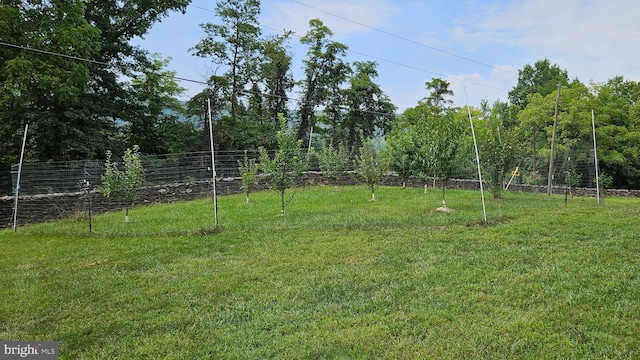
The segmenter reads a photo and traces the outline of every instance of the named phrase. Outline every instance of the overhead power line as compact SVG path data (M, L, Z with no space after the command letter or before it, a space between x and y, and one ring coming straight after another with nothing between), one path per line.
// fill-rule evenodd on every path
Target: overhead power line
M127 68L123 65L116 65L108 63L76 56L59 53L51 51L33 48L20 45L12 44L0 41L0 45L13 48L45 55L60 57L83 62L104 66L114 66L122 68ZM283 96L244 89L234 88L227 85L226 89L247 95L256 95L264 97L268 97L281 99L289 101L299 101L302 99ZM326 105L326 108L331 108L346 111L353 111L384 116L395 116L399 114L385 113L374 111L358 109L354 109L347 106ZM210 85L208 82L181 77L173 75L174 80L190 82L206 86Z
M109 67L111 66L120 68L125 69L128 67L124 65L112 64L105 62L95 60L51 51L45 50L29 47L3 42L5 41L0 41L0 45L13 48L32 52L51 56L55 56L88 63ZM186 78L175 76L174 75L174 79L189 82L196 83L204 85L208 85L207 82Z
M508 73L518 75L517 73L500 67L494 66L489 64L442 49L428 45L424 43L417 41L380 29L357 21L319 8L296 0L290 0L293 2L301 5L332 16L358 25L383 34L417 45L454 57L480 65Z
M111 66L113 65L108 63L90 59L80 57L76 56L59 53L54 52L45 50L28 47L4 42L0 40L0 45L17 49L29 51L38 53L43 54L56 56L74 60L106 66Z
M514 73L502 68L493 66L467 58L412 40L403 37L347 18L295 0L290 0L299 4L347 21L352 22L375 31L429 48L453 56L457 57L502 71L514 74ZM507 93L507 90L459 78L452 75L447 75L433 71L413 66L352 50L347 49L348 52L373 59L378 61L387 63L413 70L451 79L468 84L500 91ZM62 57L69 59L91 63L104 66L113 66L123 68L127 68L124 65L112 64L91 59L83 58L76 56L59 53L12 44L0 41L1 45L34 52ZM175 76L173 77L177 80L204 85L208 85L208 82ZM208 12L216 13L214 10L191 4L187 5ZM285 33L285 30L274 29L260 24L260 27L279 33ZM302 38L299 35L293 34L294 37Z
M346 50L356 54L357 54L371 58L377 60L404 67L409 69L427 73L456 80L462 82L478 86L496 90L500 91L507 92L507 90L478 83L469 81L468 80L460 79L455 76L442 74L440 73L431 71L400 63L390 60L383 59L376 56L370 55L365 54L350 50Z
M408 69L451 79L468 84L504 92L509 92L507 90L467 80L461 79L452 75L448 75L410 65L404 64L399 62L360 52L348 49L346 51L353 54L370 58L382 62L387 63L406 68ZM259 25L259 27L273 31L277 33L286 33L286 30L272 28L264 25ZM191 4L188 6L205 11L215 13L214 10ZM397 36L389 33L389 35L396 37L428 47L430 46ZM354 23L385 33L383 30L379 30L357 22L353 21ZM481 65L489 66L489 67L508 72L507 70L481 63ZM302 36L292 33L291 35L297 38L302 38ZM300 4L316 9L312 6L301 3ZM328 13L328 14L342 18L341 16ZM326 12L326 11L318 9L319 11ZM346 17L345 20L350 21ZM449 54L456 56L455 54Z

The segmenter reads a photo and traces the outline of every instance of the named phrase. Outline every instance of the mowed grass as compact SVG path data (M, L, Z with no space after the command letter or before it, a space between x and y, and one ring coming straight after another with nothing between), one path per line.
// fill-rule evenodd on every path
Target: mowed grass
M247 359L266 358L289 359L463 359L571 359L640 358L640 199L609 198L599 206L593 198L569 198L567 206L560 195L506 193L504 201L487 200L489 224L483 226L480 192L447 190L447 205L455 210L451 215L432 211L441 204L438 190L380 188L373 203L365 187L342 187L336 194L331 186L299 188L288 202L286 216L279 216L279 193L271 192L252 194L249 205L241 195L219 197L220 228L215 231L212 200L139 207L131 210L131 224L125 224L122 211L95 216L91 236L86 221L79 219L21 227L17 233L5 232L0 237L0 340L59 340L61 359Z

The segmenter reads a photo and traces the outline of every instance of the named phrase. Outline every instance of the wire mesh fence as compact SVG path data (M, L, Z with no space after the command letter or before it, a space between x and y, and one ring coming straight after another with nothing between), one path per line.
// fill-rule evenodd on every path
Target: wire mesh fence
M9 171L0 171L0 196L9 195L11 194L12 190L12 181L11 172Z
M87 197L95 199L102 196L97 193L105 168L103 160L83 160L77 161L34 163L23 164L20 181L20 208L22 213L32 214L31 218L35 217L60 218L72 213L86 211ZM172 200L186 200L211 195L212 161L210 152L191 153L145 156L141 158L145 172L145 187L149 189L144 202L164 201L153 197L164 192L178 192L166 195ZM551 185L555 194L582 188L587 190L580 193L595 197L595 164L588 154L574 161L568 156L560 157L554 162ZM500 181L502 189L538 192L547 192L549 164L542 162L535 167L523 161L518 165L504 173ZM258 159L259 154L255 152L235 151L221 151L215 153L215 167L217 180L223 183L222 193L239 192L239 163L245 156L250 159ZM457 180L456 186L474 189L479 189L479 183L476 162L472 155L457 163L450 177ZM0 219L3 225L12 223L13 198L7 196L0 204ZM442 183L432 177L412 179L412 184L438 186ZM309 170L318 171L317 158L311 153ZM12 188L14 192L18 173L18 165L12 167ZM490 174L483 174L483 183L491 182ZM179 186L167 187L167 184L184 184Z
M105 171L104 160L79 160L77 161L54 161L23 164L19 192L21 196L73 192L82 190L87 181L95 187L100 186L102 182L101 178ZM150 186L170 183L208 180L212 179L212 160L210 152L196 152L161 155L143 155L141 159L145 172L145 185ZM565 186L588 188L595 188L596 170L593 157L588 154L573 161L570 156L556 158L553 165L551 182L552 186ZM536 168L529 161L520 161L519 165L515 166L503 174L505 183L545 186L549 183L549 162L539 161ZM240 176L238 163L245 157L258 160L259 154L254 151L216 151L215 156L216 177L220 179ZM455 164L450 177L458 179L477 179L478 175L475 158L470 156ZM9 183L13 193L17 182L18 164L12 166L10 177L4 176L4 181ZM309 170L319 171L317 159L312 152L309 163ZM484 181L489 178L485 174ZM354 164L350 170L355 170Z
M19 192L21 196L43 194L63 193L81 191L84 183L89 182L95 188L102 184L101 178L105 170L105 160L80 160L78 161L64 161L32 163L23 164L20 180ZM145 185L149 186L169 183L210 180L212 176L212 161L210 152L198 152L194 153L187 153L149 156L150 155L141 156L142 164L145 170ZM216 178L239 177L238 160L244 159L245 153L248 158L257 158L257 152L231 151L215 152ZM18 165L13 165L11 173L13 191L17 182ZM113 160L122 163L118 158Z
M116 199L106 199L97 191L102 185L102 177L105 172L105 160L80 160L78 161L54 161L34 163L24 163L20 173L18 218L22 223L63 218L75 213L87 212L87 199L100 200L96 205L96 211L105 211L121 205ZM211 152L196 152L150 156L146 155L140 156L145 176L144 189L140 203L185 200L208 196L211 192L211 180L213 176ZM220 151L215 153L215 170L217 179L233 179L239 176L239 166L238 161L244 158L254 159L258 158L258 153L249 151ZM13 197L18 181L18 164L14 165L7 180L11 185L11 195L0 197L0 226L13 223L14 203ZM220 189L227 192L239 191L234 183L233 186ZM121 165L123 161L114 157L113 161Z

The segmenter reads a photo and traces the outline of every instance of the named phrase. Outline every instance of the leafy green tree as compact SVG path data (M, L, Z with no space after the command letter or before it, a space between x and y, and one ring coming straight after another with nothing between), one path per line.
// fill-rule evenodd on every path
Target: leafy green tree
M500 122L503 128L507 130L511 130L517 125L516 118L515 107L511 106L508 102L504 102L500 100L496 100L490 108L490 112L489 116L493 119Z
M262 40L259 24L260 4L259 0L222 0L217 2L216 13L220 19L220 23L209 23L201 25L206 35L192 50L198 56L209 58L224 71L221 75L212 76L210 80L210 94L215 105L214 109L216 146L221 149L256 149L261 145L272 149L276 144L276 133L280 126L277 113L287 113L288 92L295 86L291 71L292 56L287 46L292 34L288 32L280 36L273 36Z
M323 140L323 145L318 154L318 160L320 169L324 174L325 177L334 180L334 191L337 191L337 182L342 174L349 169L350 161L350 153L347 147L343 144L341 144L336 147L332 142L328 142Z
M59 160L94 155L95 137L102 127L94 122L95 118L88 117L86 96L92 82L91 68L89 64L58 56L50 56L3 45L0 49L0 131L4 144L9 145L3 154L14 154L7 160L12 161L18 156L21 130L26 123L30 123L30 155L40 160L54 159ZM100 52L100 32L86 20L86 4L79 2L64 2L59 4L37 1L4 2L0 7L0 14L3 19L0 26L0 37L4 42L74 56L91 58Z
M460 168L460 159L466 152L467 147L464 143L466 130L464 117L457 115L457 109L452 107L453 103L450 98L453 94L447 81L437 78L425 84L430 95L419 101L416 107L406 109L401 117L395 123L389 135L388 145L393 156L389 156L392 168L407 177L413 175L426 179L432 177L441 180L443 206L446 206L445 197L445 190L448 179Z
M640 188L640 82L626 80L622 77L616 77L603 84L594 84L595 94L594 105L598 150L598 155L601 171L608 174L611 179L611 186L621 188Z
M382 134L386 133L390 128L396 108L391 102L390 99L373 80L378 74L376 67L378 63L371 61L364 62L353 62L354 71L349 80L349 87L345 91L345 99L348 110L345 120L342 125L345 129L347 136L347 144L349 148L353 148L358 145L357 141L359 132L363 132L364 136L368 138L373 136L378 132Z
M584 181L588 182L595 172L593 154L593 141L591 121L591 111L593 107L593 93L583 84L576 80L561 90L559 106L559 119L557 131L556 153L562 159L564 166L557 167L554 176L558 179L566 179L565 183L575 187ZM567 179L567 170L571 176ZM593 169L587 172L583 169Z
M285 191L296 184L307 167L307 159L302 150L302 141L296 139L296 136L289 131L286 118L280 113L280 129L277 134L278 149L272 159L264 147L260 147L260 168L268 177L273 188L280 192L281 198L281 215L285 215Z
M257 82L253 82L251 88L248 93L247 106L240 119L232 130L236 147L247 149L254 150L261 146L272 148L275 144L275 132L271 123L268 118L264 95Z
M463 142L466 129L464 117L456 116L456 109L451 107L452 101L448 98L454 94L449 88L449 83L441 79L436 79L426 83L426 88L431 94L420 102L418 106L405 112L405 116L414 117L416 124L417 137L420 141L419 146L419 155L425 167L422 171L422 177L433 176L441 181L442 189L442 198L443 208L446 208L445 191L448 180L461 167L458 161L461 153L464 149Z
M544 170L544 162L540 162L540 148L546 147L548 143L547 135L546 131L553 121L554 104L555 98L552 99L551 96L543 97L539 94L533 94L529 99L527 107L518 113L519 124L517 128L518 136L522 139L529 139L531 146L525 146L525 141L522 142L523 146L519 152L523 157L523 167L531 169L532 180L536 186L542 178L540 169Z
M570 157L579 168L591 167L593 163L593 155L591 121L591 110L593 106L593 97L590 90L577 80L561 89L560 99L558 107L558 118L554 156L564 162ZM555 107L557 89L544 97L537 93L529 98L529 102L525 109L517 113L520 122L517 128L518 136L522 139L531 139L531 145L514 152L522 155L523 167L531 169L534 176L533 181L537 184L542 179L552 177L560 180L566 178L563 172L567 170L555 165L553 174L548 174L548 170L551 148ZM592 177L588 174L583 174L586 182Z
M0 116L0 136L9 144L7 162L17 155L16 135L27 121L31 124L32 132L29 157L40 160L91 158L102 156L107 148L118 147L117 120L126 118L129 111L127 85L121 80L142 74L150 63L147 51L134 46L129 42L134 38L144 35L153 24L173 10L183 10L189 3L170 0L148 1L47 1L27 0L23 1L5 1L0 4L0 39L15 46L0 46ZM44 50L47 54L30 51L24 48ZM90 60L80 62L77 58Z
M347 116L345 109L346 99L346 91L340 87L340 84L335 84L327 90L328 96L327 104L321 112L315 114L316 123L321 125L314 128L314 132L319 135L322 139L326 139L335 144L348 143L349 134L345 125L345 120ZM354 150L353 144L347 146L350 151Z
M228 128L223 116L225 105L220 99L224 99L228 90L228 83L225 77L218 76L210 78L209 87L194 96L186 102L186 111L190 121L195 125L196 129L201 131L201 138L198 144L199 151L210 151L210 146L209 117L208 119L209 110L208 106L210 105L214 126L213 132L214 136L214 145L216 150L233 148L230 145L232 136Z
M129 108L134 102L127 99L135 94L130 91L129 83L122 79L139 77L150 71L153 72L154 60L146 50L132 44L131 40L145 35L153 25L173 11L184 11L191 1L160 0L156 1L133 0L129 1L95 1L77 2L86 4L85 19L93 26L99 30L99 52L90 59L106 65L95 64L90 66L92 82L90 91L86 94L87 98L86 103L93 105L88 114L102 125L95 127L102 138L88 138L89 143L103 138L97 155L101 156L107 148L119 147L123 145L113 141L118 138L110 130L122 119L129 118L129 112L137 110Z
M130 148L125 151L123 158L123 162L124 170L120 169L118 163L112 160L112 156L111 151L107 151L107 158L105 164L105 173L101 178L103 183L100 191L107 197L114 197L119 199L125 203L125 222L129 223L129 208L135 201L139 197L144 179L144 169L142 165L139 153L139 147L135 144L132 149Z
M229 103L229 110L231 121L236 122L239 117L240 106L238 96L250 81L253 74L257 71L260 46L259 37L261 33L258 18L261 12L259 0L218 0L215 12L220 22L215 23L205 23L200 25L206 36L192 49L197 56L211 58L214 64L225 67L224 76L228 78L229 85L232 91L228 92L229 98L223 99Z
M429 93L430 94L419 102L426 107L426 109L435 115L440 116L446 115L451 109L453 105L453 101L450 97L454 95L453 91L449 88L451 84L447 81L439 78L435 78L425 83L426 88Z
M309 21L310 30L300 39L301 43L308 46L307 59L303 60L305 76L301 82L302 94L299 104L299 111L298 138L303 139L309 138L307 134L311 128L315 126L315 114L317 107L330 101L335 106L337 102L329 100L329 92L336 94L340 84L346 81L350 68L343 58L348 48L345 44L329 40L334 33L318 19L313 19Z
M129 86L132 95L128 98L131 110L123 120L127 122L124 131L127 146L138 145L141 152L149 154L164 154L178 147L171 142L171 132L179 129L180 117L186 113L183 104L177 99L185 90L175 82L175 72L164 70L169 63L170 59L162 59L159 54L152 54L152 66L141 76L133 79ZM184 126L183 131L188 130L188 126Z
M261 75L264 81L266 94L265 99L266 104L265 109L266 114L271 124L273 133L279 130L280 125L278 115L287 113L288 93L293 89L295 82L291 71L292 61L292 56L287 44L292 35L291 31L284 34L266 39L263 44L263 49L264 59L261 65Z
M473 121L476 134L480 159L482 168L483 176L488 185L488 189L496 200L501 198L506 174L511 169L514 158L514 132L509 132L503 125L502 118L491 109L489 117L482 120ZM502 110L498 107L497 111Z
M383 155L391 170L397 173L403 181L403 188L406 188L406 183L411 176L418 176L423 168L420 160L418 147L419 141L415 138L416 132L412 125L405 122L402 116L399 121L393 128L389 134L385 137L386 143L383 151Z
M554 92L557 88L558 84L565 85L569 85L569 79L567 71L561 69L557 64L551 64L550 59L538 60L533 66L526 64L523 69L518 71L518 80L516 85L509 93L509 101L517 111L524 109L528 105L530 96L537 94L544 97Z
M163 146L158 153L170 154L185 153L199 151L202 132L194 123L188 120L184 121L170 118L160 124L158 132L159 132L161 138L160 142Z
M594 185L598 179L599 181L599 185L601 188L606 189L611 188L613 184L613 178L609 175L605 173L601 173L599 176L599 179L594 178L593 181Z
M569 188L569 189L572 195L573 194L571 189L574 188L578 187L582 184L583 180L583 174L578 172L575 163L571 163L568 168L568 169L565 173L565 180L564 178L565 183Z
M452 114L448 114L440 118L430 119L420 133L423 134L425 141L421 150L428 170L423 175L433 174L435 178L440 179L442 188L442 199L443 207L446 207L445 192L448 180L461 168L459 160L460 154L460 150L465 148L461 144L466 131L465 122Z
M371 138L365 138L363 133L361 131L361 145L359 149L359 153L356 157L357 168L360 175L363 178L371 192L371 201L375 201L375 190L379 185L385 172L387 167L375 146Z
M256 163L256 159L249 159L245 150L243 161L238 160L239 170L241 177L241 189L245 195L246 204L248 204L250 199L249 198L250 193L254 190L257 184L257 176L260 164Z

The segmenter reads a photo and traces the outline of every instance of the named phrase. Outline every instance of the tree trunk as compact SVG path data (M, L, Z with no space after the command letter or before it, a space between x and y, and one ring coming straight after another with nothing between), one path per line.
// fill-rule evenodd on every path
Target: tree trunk
M129 206L125 207L125 223L129 223L129 207L127 207Z
M285 214L285 190L281 190L281 215L284 216Z
M446 181L444 178L442 181L442 203L443 207L446 207L445 194L446 185Z

